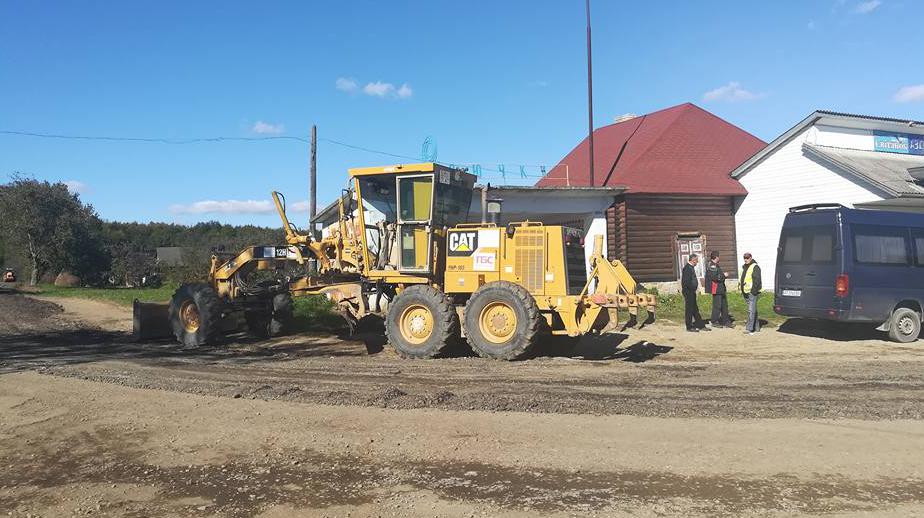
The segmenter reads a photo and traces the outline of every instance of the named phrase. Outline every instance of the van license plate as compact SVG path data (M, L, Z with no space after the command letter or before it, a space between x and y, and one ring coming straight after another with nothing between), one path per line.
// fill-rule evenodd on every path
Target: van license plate
M800 297L803 291L799 290L782 290L782 294L783 296L792 297Z

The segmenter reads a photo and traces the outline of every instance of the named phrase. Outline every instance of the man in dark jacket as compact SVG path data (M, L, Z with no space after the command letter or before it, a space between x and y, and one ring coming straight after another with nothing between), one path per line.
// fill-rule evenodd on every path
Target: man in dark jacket
M744 264L739 279L739 287L748 305L748 316L745 333L749 334L753 334L759 331L760 326L757 311L757 303L762 288L761 273L760 268L749 252L743 255Z
M696 295L699 287L699 283L695 268L698 262L698 256L692 253L688 258L688 263L682 268L681 282L681 286L685 304L685 322L687 331L696 332L705 327L698 308Z
M712 302L711 321L712 327L732 327L728 312L727 291L725 283L728 274L722 270L720 263L720 254L716 251L710 252L710 261L707 267L705 276L706 292L712 295Z

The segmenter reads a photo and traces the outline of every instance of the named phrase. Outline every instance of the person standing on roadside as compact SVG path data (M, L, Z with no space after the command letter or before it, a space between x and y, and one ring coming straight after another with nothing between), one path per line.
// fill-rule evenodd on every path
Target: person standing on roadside
M748 317L745 332L750 335L756 333L760 327L757 310L757 303L762 287L760 266L753 259L751 253L745 253L743 256L744 263L741 274L739 278L739 284L740 290L747 303L748 309Z
M705 276L706 292L712 295L712 302L711 321L712 327L733 327L728 313L727 290L725 283L728 274L721 269L720 262L720 253L713 250L710 254L710 261L707 267Z
M692 253L688 258L687 264L683 267L681 277L681 287L685 305L685 318L686 330L690 332L697 332L701 329L708 330L704 324L699 311L697 303L697 295L699 283L695 268L698 263L698 256Z

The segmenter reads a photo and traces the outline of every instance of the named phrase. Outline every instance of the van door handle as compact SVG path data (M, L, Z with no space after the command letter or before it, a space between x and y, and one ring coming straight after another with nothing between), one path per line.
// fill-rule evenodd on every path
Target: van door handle
M808 272L804 275L813 277L817 275L816 274L815 272Z

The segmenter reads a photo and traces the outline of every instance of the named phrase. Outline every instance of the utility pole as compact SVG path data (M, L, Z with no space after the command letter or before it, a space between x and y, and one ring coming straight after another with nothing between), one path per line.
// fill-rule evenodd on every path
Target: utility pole
M316 125L312 125L311 131L310 148L310 167L309 190L309 222L308 231L309 235L314 235L314 220L317 209L316 205L317 155L317 132Z
M588 132L589 154L589 174L590 186L594 187L594 140L593 133L594 129L593 120L592 72L591 32L590 0L585 0L586 16L587 69L588 81Z

